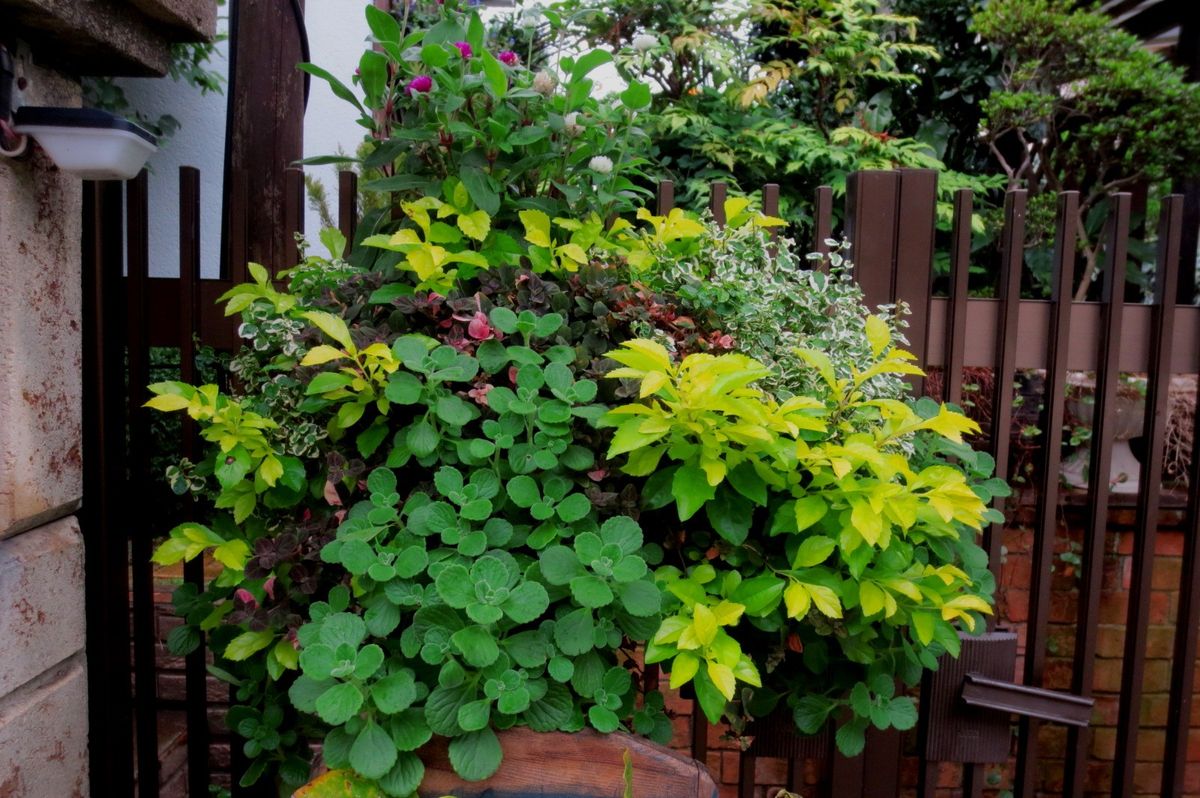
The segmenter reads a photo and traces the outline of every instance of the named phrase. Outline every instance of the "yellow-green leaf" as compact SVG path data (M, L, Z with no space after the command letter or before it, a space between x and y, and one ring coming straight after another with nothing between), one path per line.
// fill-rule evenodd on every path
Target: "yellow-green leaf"
M482 210L477 210L472 213L459 215L457 224L464 234L475 240L482 241L486 238L491 228L491 216Z
M860 602L863 613L868 616L874 615L884 610L885 606L884 591L872 582L862 582L859 587L860 597Z
M301 366L310 366L321 365L336 360L345 358L346 354L342 351L334 347L322 344L315 347L307 353L301 362Z
M185 409L189 407L190 401L182 396L176 395L164 394L153 397L143 406L163 412L171 412Z
M842 609L837 594L830 588L820 585L808 583L803 584L809 593L814 604L820 612L829 617L842 618Z
M525 239L534 246L551 247L550 227L551 221L547 214L538 210L522 210L518 215L525 228Z
M235 539L222 544L213 549L213 558L230 569L238 571L244 570L245 564L251 553L247 543L239 539Z
M329 337L339 343L348 351L355 351L348 327L343 319L330 313L322 311L309 311L302 315Z
M670 677L670 689L677 689L691 680L699 670L700 660L696 655L686 652L680 652L672 662Z
M788 618L803 618L808 612L811 605L811 597L809 592L802 584L792 581L784 591L784 600L787 612Z
M798 531L804 531L822 519L828 511L828 505L825 500L818 495L808 495L797 500L795 506L795 518Z
M250 274L253 279L257 284L265 286L269 281L269 273L265 267L255 262L248 262L247 267Z
M274 632L270 630L244 632L233 639L226 648L223 655L227 659L234 661L243 661L270 644L275 638Z
M270 487L274 487L279 479L284 474L284 469L281 461L272 454L267 456L262 462L259 467L258 472L264 482Z
M877 357L891 344L891 334L887 323L880 315L868 315L865 322L865 333L872 350L872 354Z
M273 657L286 669L291 670L298 669L299 653L290 641L285 638L281 638L277 643L272 650Z
M912 612L912 624L917 634L918 639L923 645L928 645L933 642L936 628L937 617L933 612L921 611Z
M706 606L702 604L696 604L693 611L693 620L692 627L697 641L704 646L710 645L716 637L718 626L716 619L712 611Z
M736 692L736 680L732 668L710 660L707 664L707 672L709 677L720 692L728 700L732 700Z

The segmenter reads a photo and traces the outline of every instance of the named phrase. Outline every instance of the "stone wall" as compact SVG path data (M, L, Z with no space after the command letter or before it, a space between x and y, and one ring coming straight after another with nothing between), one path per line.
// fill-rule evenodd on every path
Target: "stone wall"
M73 515L82 495L81 410L81 303L80 270L81 181L58 172L39 150L21 160L0 159L0 642L0 797L88 795L88 712L85 656L83 540ZM68 106L80 104L78 81L28 63L22 66L29 83L25 96L30 104Z

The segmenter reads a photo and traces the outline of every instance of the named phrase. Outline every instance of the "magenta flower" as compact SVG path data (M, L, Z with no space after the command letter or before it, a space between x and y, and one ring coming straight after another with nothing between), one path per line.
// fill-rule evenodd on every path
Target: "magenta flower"
M498 58L504 64L511 67L517 66L519 63L519 56L514 52L510 50L507 50L500 52Z
M461 56L464 60L472 58L473 50L470 44L464 41L454 42L454 46L459 50Z
M427 93L431 91L433 86L433 82L431 77L427 75L418 75L408 82L405 90L411 95L417 93Z

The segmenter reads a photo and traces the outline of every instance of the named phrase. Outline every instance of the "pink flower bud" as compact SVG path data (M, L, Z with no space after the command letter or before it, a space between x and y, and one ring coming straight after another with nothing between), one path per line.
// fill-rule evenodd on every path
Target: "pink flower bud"
M498 58L502 63L508 66L513 67L517 66L520 61L519 56L514 52L510 50L506 50L499 53Z
M480 311L476 313L468 325L468 334L473 338L477 340L484 340L492 337L492 330L487 315Z
M246 588L239 588L235 593L235 598L249 608L254 610L257 606L257 601L253 595Z
M459 50L460 54L463 59L470 59L473 54L473 50L470 44L464 41L454 42L454 46Z
M272 576L265 581L263 587L264 591L273 601L275 597L275 592L276 577Z
M427 75L418 75L407 83L406 90L410 95L418 93L427 93L431 91L433 86L433 82L431 77Z

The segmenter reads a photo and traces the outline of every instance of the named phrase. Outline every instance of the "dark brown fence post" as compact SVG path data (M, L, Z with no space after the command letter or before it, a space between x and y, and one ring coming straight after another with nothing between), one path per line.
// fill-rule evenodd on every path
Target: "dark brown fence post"
M826 241L832 238L832 227L833 195L831 186L823 185L815 189L813 217L813 236L812 251L825 255L829 254L830 248ZM822 260L819 266L823 271L826 267L826 263Z
M1022 189L1006 194L1001 245L1001 269L998 293L1001 309L996 337L993 373L992 420L990 451L995 460L996 476L1004 480L1008 477L1013 400L1012 378L1014 374L1018 344L1017 325L1019 314L1021 274L1023 261L1027 193ZM1001 558L1002 524L993 524L984 532L983 546L989 557L989 565L999 585ZM994 618L989 621L989 628L994 628ZM996 506L1002 505L1003 500L997 499Z
M937 173L930 169L907 169L900 172L891 295L894 301L906 303L911 310L907 335L910 349L922 367L926 364L929 312L932 290L932 269L936 223ZM910 382L916 395L924 393L924 378L912 377Z
M123 316L120 281L123 267L121 183L113 182L84 182L83 222L84 242L82 255L83 309L83 505L80 518L85 548L85 601L88 647L89 742L91 765L91 792L95 795L133 795L133 753L128 730L132 728L129 630L130 616L124 482L125 462Z
M355 172L347 170L339 172L338 213L338 222L339 230L346 239L346 248L342 256L348 257L353 248L358 222L358 177Z
M289 167L285 174L284 215L285 229L287 236L282 256L283 262L268 264L273 276L284 270L290 269L298 264L300 259L299 250L296 240L296 234L304 234L305 187L303 170Z
M199 331L198 292L200 273L200 177L198 169L181 166L179 182L180 189L179 206L179 328L180 376L182 381L194 384L197 378L195 337ZM209 783L206 649L202 644L185 658L185 676L188 780L189 795L198 796L206 795ZM181 455L195 462L198 456L195 423L185 415L182 424ZM202 592L204 588L203 558L197 558L184 565L184 580Z
M148 281L149 277L148 206L148 179L146 170L126 184L127 285L128 438L129 444L129 491L135 491L149 482L150 439L147 412L143 405L149 397ZM125 521L130 533L130 564L133 612L133 654L134 660L136 753L139 798L156 798L159 794L156 651L158 647L155 618L152 554L155 531L153 521L130 505Z
M1082 696L1091 696L1098 629L1110 489L1109 480L1113 442L1111 433L1116 419L1116 394L1120 368L1119 358L1122 333L1131 196L1127 192L1112 196L1104 251L1107 263L1102 293L1102 319L1095 381L1091 446L1087 495L1088 518L1084 530L1081 559L1082 571L1076 628L1071 691ZM1086 782L1091 734L1089 728L1068 727L1063 796L1082 798Z
M1155 278L1154 311L1150 345L1151 361L1148 376L1143 434L1149 445L1139 473L1138 505L1128 612L1125 627L1125 644L1113 779L1113 797L1128 798L1133 792L1136 751L1145 667L1145 649L1151 592L1151 574L1155 549L1163 463L1164 430L1167 417L1178 275L1183 203L1181 195L1173 195L1162 201L1158 237L1158 254Z
M845 224L846 237L852 243L849 255L855 266L854 274L864 292L867 304L874 310L878 305L892 302L892 275L894 262L897 206L900 182L899 173L894 171L863 171L850 174L847 186Z
M727 197L727 185L721 181L717 181L712 183L710 190L710 211L716 224L721 227L725 226L727 222L725 211L725 204Z
M962 401L963 370L966 338L969 274L972 238L973 194L970 189L959 189L954 196L952 242L950 255L951 267L951 277L944 349L943 380L943 400L958 406Z
M1078 192L1070 191L1059 194L1056 238L1054 247L1052 281L1052 307L1042 417L1042 470L1037 501L1035 533L1032 548L1032 579L1026 640L1023 683L1030 686L1041 686L1045 659L1045 638L1048 621L1053 549L1056 535L1066 377L1076 253L1076 224L1079 202ZM1028 716L1021 716L1019 724L1018 754L1016 781L1022 795L1032 795L1037 781L1037 738L1039 723Z

